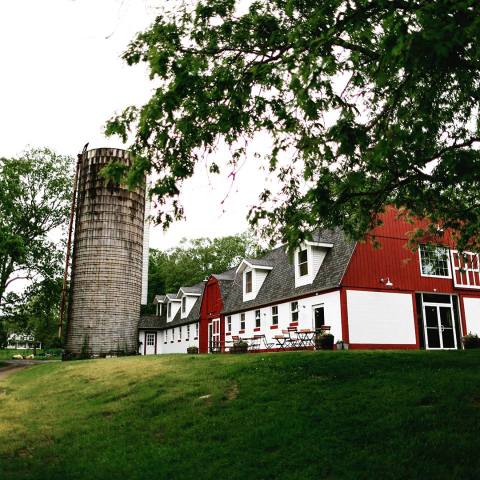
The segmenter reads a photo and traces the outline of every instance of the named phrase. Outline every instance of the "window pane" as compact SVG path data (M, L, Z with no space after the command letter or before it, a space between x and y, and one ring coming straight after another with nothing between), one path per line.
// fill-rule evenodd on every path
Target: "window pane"
M442 276L444 277L449 276L448 254L448 250L443 247L428 245L420 245L421 270L424 275L438 276Z
M308 273L308 259L307 250L303 250L298 253L299 274L301 276L307 275Z
M252 272L250 271L248 272L247 272L245 277L246 279L246 293L250 293L252 290Z

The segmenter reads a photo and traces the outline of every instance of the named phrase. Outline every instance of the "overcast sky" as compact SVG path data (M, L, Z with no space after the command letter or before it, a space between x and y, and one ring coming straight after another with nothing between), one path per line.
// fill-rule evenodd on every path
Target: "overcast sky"
M145 29L155 19L155 7L162 1L142 0L0 0L0 156L16 156L28 146L48 146L60 153L75 156L87 141L90 148L107 146L123 147L118 138L105 138L103 131L106 120L127 105L143 103L149 96L151 88L144 66L129 67L119 58L136 32ZM221 176L208 177L204 165L200 165L194 178L185 185L182 196L187 220L176 224L165 234L158 226L151 231L151 247L164 248L175 246L182 237L219 236L242 232L248 228L246 217L249 207L254 204L264 184L264 176L252 159L245 164L237 175L233 188L226 201L222 204L231 184L226 172Z

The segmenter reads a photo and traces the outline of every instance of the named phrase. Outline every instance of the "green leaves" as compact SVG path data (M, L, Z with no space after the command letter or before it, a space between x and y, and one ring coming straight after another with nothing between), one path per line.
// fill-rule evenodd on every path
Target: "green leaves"
M72 189L72 159L55 153L48 149L32 149L25 152L21 158L0 159L0 304L3 304L5 289L18 278L27 279L38 277L47 280L58 274L61 268L62 249L49 238L50 233L66 224L70 208Z
M192 175L201 151L213 152L221 142L235 149L240 142L248 144L259 132L270 137L273 150L261 159L278 179L279 189L252 210L251 221L267 234L285 239L301 238L292 229L307 232L315 228L341 226L357 239L363 237L387 203L405 207L415 214L457 228L464 244L478 245L480 225L471 213L479 205L480 174L476 170L480 140L478 115L480 99L480 7L476 0L403 1L289 0L257 0L246 11L237 0L208 0L172 14L157 17L153 25L134 40L123 57L130 63L146 62L158 88L144 107L130 107L107 124L107 134L118 134L125 140L132 131L135 135L132 147L139 160L132 166L138 180L143 172L157 172L159 179L154 192L162 206L174 202L175 214L161 212L157 220L163 222L183 214L177 197L184 180ZM287 157L291 168L281 167Z

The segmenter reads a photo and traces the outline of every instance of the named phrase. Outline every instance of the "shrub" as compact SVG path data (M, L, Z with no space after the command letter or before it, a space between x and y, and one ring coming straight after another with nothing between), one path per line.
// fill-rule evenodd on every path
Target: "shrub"
M333 348L334 341L334 337L332 334L328 333L321 333L316 335L315 342L315 347L317 350L321 349L328 350L332 350Z
M465 349L467 349L480 348L480 338L479 336L475 334L469 333L462 338L462 341Z
M230 350L230 353L246 353L248 350L248 344L247 342L243 340L238 340L240 341L235 342Z
M199 351L198 347L194 346L192 347L188 347L187 350L187 354L198 354L199 352Z

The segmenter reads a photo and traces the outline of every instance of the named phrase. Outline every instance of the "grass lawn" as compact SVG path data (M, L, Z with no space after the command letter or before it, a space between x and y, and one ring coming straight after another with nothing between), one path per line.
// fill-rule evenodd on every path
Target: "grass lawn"
M303 479L370 479L383 478L428 479L472 479L480 476L480 351L454 351L450 352L298 352L276 354L137 357L38 365L19 372L0 382L0 479Z

